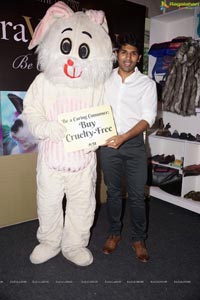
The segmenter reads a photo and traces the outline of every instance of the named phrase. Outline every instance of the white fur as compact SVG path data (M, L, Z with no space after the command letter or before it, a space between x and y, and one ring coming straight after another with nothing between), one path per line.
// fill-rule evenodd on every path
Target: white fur
M38 61L41 71L43 71L49 80L54 83L65 84L71 87L85 88L89 86L97 86L106 80L110 73L112 66L113 57L112 54L112 45L109 37L101 27L100 25L93 23L83 12L78 12L70 17L56 20L51 28L47 33L37 49L38 57ZM82 73L81 77L74 79L72 79L66 76L63 70L64 66L67 62L68 59L73 60L75 67L81 69ZM64 37L72 39L72 47L71 51L67 56L60 52L60 44ZM89 46L90 54L87 59L81 59L78 54L79 45L85 43ZM82 33L83 29L91 34L92 40L86 35ZM66 31L66 33L61 33L64 29L70 27L73 31Z
M93 257L92 254L89 249L85 248L78 248L76 249L72 249L68 252L62 252L64 257L66 258L72 262L80 266L86 266L90 265L93 261Z
M60 248L54 248L50 245L44 244L40 244L36 246L30 256L30 261L34 264L40 264L45 262L54 257L60 252Z
M93 256L87 248L90 236L90 229L93 223L96 203L95 195L96 181L96 156L93 149L68 153L64 150L62 139L63 130L58 126L58 115L62 113L102 105L104 84L112 69L112 45L107 30L107 24L103 12L90 11L86 14L82 12L72 13L64 3L58 2L50 9L37 27L30 45L29 49L37 45L38 62L42 73L37 76L27 91L24 101L24 113L31 132L39 141L37 172L37 198L39 225L37 236L40 243L34 250L30 258L32 263L41 263L53 257L59 253L60 247L64 256L69 260L79 266L87 266L93 262ZM65 192L67 200L65 216L63 221L62 198ZM84 57L79 52L81 45L89 49L89 55ZM63 39L71 47L61 47ZM63 48L69 52L61 51Z

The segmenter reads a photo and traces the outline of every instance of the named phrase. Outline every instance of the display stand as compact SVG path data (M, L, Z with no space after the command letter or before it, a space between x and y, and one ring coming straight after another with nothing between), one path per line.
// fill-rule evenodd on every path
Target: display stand
M196 9L181 9L154 17L150 21L150 46L155 43L162 43L181 36L194 38L195 28ZM183 166L186 166L194 164L200 164L200 143L183 140L164 137L155 135L155 132L150 131L147 135L147 139L149 156L165 154L166 155L170 155L174 154L177 159L183 159ZM150 186L148 191L150 195L160 199L174 204L200 214L200 202L184 198L185 194L192 190L196 191L200 191L200 175L196 176L183 177L182 184L181 196L177 197L165 192L158 187ZM200 133L200 113L197 113L196 116L187 116L185 117L174 113L162 111L162 109L158 111L158 118L162 117L164 124L170 123L171 126L170 131L172 132L176 129L179 133L183 132L190 133L195 136ZM149 75L151 76L152 69L155 62L155 58L149 55ZM155 79L159 81L159 77Z

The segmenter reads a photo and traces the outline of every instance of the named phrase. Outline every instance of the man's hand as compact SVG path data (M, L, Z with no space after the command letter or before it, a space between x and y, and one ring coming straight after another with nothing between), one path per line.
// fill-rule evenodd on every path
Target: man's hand
M106 140L105 144L101 146L103 146L112 147L110 148L118 149L122 144L130 139L131 139L147 130L149 127L149 125L147 121L143 120L141 120L132 128L126 132L120 135L117 135L110 138Z
M117 135L110 138L106 140L106 142L103 146L111 147L112 148L117 149L126 141L125 136L124 134L120 135Z

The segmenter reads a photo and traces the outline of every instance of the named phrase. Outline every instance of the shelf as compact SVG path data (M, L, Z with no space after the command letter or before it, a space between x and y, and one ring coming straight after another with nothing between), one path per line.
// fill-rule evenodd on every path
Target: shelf
M200 202L192 200L193 199L187 199L182 197L178 197L165 192L158 187L152 186L151 187L147 187L148 193L150 195L161 200L165 201L170 203L181 207L189 210L200 214Z
M147 137L150 138L155 138L159 139L168 140L175 142L179 142L186 143L194 144L194 145L196 144L200 146L200 142L194 141L190 141L185 139L171 138L172 137L159 136L154 133L152 134L151 134Z
M168 155L174 155L175 157L175 159L181 159L184 157L185 151L185 141L177 139L170 138L157 136L153 134L153 135L148 136L148 145L147 149L148 153L148 156L151 157L155 155L163 155L161 154Z
M147 137L152 138L160 139L163 140L161 139L165 140L169 140L174 142L174 141L183 143L188 140L185 140L174 138L162 136L159 136L153 133L154 134L152 134Z
M155 165L169 168L178 170L181 175L182 173L182 166L180 167L172 165L169 164L171 163L167 164L162 164L158 162L154 161L149 160L151 161L149 162L153 165Z
M195 8L182 8L184 9L179 9L151 18L150 23L150 46L156 43L160 43L168 41L180 36L191 37L195 38L195 32L197 24L197 15L200 11ZM147 134L146 150L149 158L155 155L174 155L176 159L180 159L183 160L183 166L191 165L200 163L200 142L194 141L184 140L176 138L161 136L157 136L154 127ZM148 194L159 199L200 214L200 202L184 198L185 194L192 190L197 191L199 190L200 182L200 176L196 176L186 177L182 176L181 196L179 197L168 193L155 186L148 187ZM200 134L200 113L190 116L184 116L168 111L163 111L161 106L162 102L158 108L157 119L162 118L165 126L168 122L170 125L170 132L172 133L176 130L179 134L184 133L195 135ZM150 77L155 63L156 58L150 55L149 58L149 68L148 73ZM174 168L174 166L164 165L165 167ZM161 75L157 78L160 82ZM200 108L196 110L200 112Z

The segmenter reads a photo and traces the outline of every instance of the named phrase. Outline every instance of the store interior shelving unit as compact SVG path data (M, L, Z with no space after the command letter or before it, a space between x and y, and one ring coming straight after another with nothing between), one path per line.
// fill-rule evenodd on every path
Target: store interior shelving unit
M167 13L151 18L150 23L150 46L155 43L159 43L169 41L174 38L180 36L195 37L195 32L197 9L180 9L175 11ZM200 142L193 142L186 140L176 139L158 136L152 130L147 133L147 140L149 156L160 154L170 155L174 154L176 159L183 158L184 163L183 166L186 166L194 164L200 164ZM200 175L196 176L191 176L183 177L181 196L179 197L173 195L165 192L158 187L151 186L147 188L150 195L160 199L174 204L200 214L200 202L184 198L185 194L192 190L196 191L200 191ZM194 116L187 116L185 117L174 113L163 111L159 106L157 118L162 117L165 125L169 122L171 126L170 130L173 134L174 129L181 133L181 132L190 133L195 136L200 133L200 113L198 113ZM152 69L155 62L155 58L149 55L149 74L151 78ZM156 76L156 81L163 79Z

